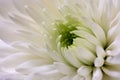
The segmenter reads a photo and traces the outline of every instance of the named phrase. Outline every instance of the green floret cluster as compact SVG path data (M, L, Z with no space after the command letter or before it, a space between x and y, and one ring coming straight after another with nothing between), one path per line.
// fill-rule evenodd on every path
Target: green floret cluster
M80 37L72 32L78 29L75 27L79 26L79 21L75 18L70 16L66 16L66 22L61 21L57 21L57 28L59 35L61 35L60 41L61 45L61 47L66 47L67 48L73 44L74 39L77 39L75 38Z

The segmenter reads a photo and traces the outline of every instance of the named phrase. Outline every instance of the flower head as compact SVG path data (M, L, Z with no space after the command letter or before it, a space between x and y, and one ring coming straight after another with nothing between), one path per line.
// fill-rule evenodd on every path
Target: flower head
M120 19L119 21L120 14L120 10L119 6L120 2L119 0L56 0L58 1L53 0L49 1L45 0L23 0L19 1L17 0L13 0L12 7L11 6L12 11L10 10L2 11L2 8L0 11L1 14L0 19L0 38L10 46L4 47L6 48L1 48L1 54L7 54L0 60L0 70L8 75L12 75L11 74L23 76L22 79L27 80L119 80L120 78L120 64L119 60L120 56L119 44L120 44L119 38L120 34L119 27L120 29Z

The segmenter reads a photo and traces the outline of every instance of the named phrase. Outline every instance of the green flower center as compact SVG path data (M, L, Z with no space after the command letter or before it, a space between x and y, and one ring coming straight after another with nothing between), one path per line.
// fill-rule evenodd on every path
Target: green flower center
M76 34L68 32L65 32L61 34L62 36L60 40L61 46L63 47L67 47L67 48L73 44L73 40L78 37Z
M77 19L70 16L68 16L67 15L66 20L65 22L61 21L57 21L57 26L58 34L61 35L60 41L61 45L61 47L66 47L67 48L73 44L74 39L77 39L75 38L80 37L72 32L78 29L76 28L79 24L78 20Z

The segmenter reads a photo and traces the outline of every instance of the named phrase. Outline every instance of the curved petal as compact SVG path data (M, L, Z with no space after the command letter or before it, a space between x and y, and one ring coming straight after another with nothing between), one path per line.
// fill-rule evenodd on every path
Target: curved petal
M106 35L104 34L106 34L101 26L91 20L90 20L86 18L84 18L84 23L85 21L88 26L92 31L96 37L101 43L101 46L105 46L106 40Z
M12 74L1 72L0 75L0 80L22 80L26 77L23 75L19 74L15 73L17 74Z
M32 59L34 60L29 60L22 63L15 68L16 71L21 73L29 75L27 74L31 73L38 67L46 65L48 65L52 62L47 61L49 60L43 59Z
M18 26L13 23L9 21L10 22L6 21L1 21L0 24L0 38L4 41L8 43L15 41L21 40L22 38L17 35L17 30L21 28L15 26ZM14 29L14 30L13 31L13 29Z
M12 55L6 57L2 59L0 63L0 67L5 68L13 68L17 66L25 61L36 58L36 56L29 54L24 53L20 52L22 53L16 53Z
M72 48L68 50L66 49L63 50L62 54L66 61L73 66L77 67L78 69L82 64L77 58L74 54L75 53L74 48Z
M81 76L85 77L89 75L90 73L91 75L92 69L92 68L88 66L81 66L77 71L77 73Z
M102 69L105 73L107 75L111 77L120 79L120 72L115 70L110 70L106 68L103 67Z
M104 75L103 80L120 80L120 78L116 78L109 76L105 74Z
M77 49L77 52L75 52L75 55L81 62L82 63L86 65L92 65L94 60L96 57L93 53L86 49L82 47L77 46L79 47L75 48Z
M119 66L120 62L119 63L120 59L120 54L117 54L119 55L107 57L106 62L106 64L111 65L117 65L118 64Z
M63 75L60 73L58 72L60 71L54 70L43 72L40 71L41 69L40 70L33 73L25 80L31 80L35 79L36 80L41 80L39 79L44 80L59 80L65 75Z
M103 76L103 74L100 68L96 68L95 70L94 68L92 80L102 80Z
M75 70L76 72L75 68L63 63L57 62L54 63L54 64L58 71L62 73L63 74L68 75L70 75L73 74L71 75L75 74Z
M0 15L5 18L8 18L8 13L11 12L16 11L16 10L13 4L13 0L8 0L10 1L6 0L0 0Z

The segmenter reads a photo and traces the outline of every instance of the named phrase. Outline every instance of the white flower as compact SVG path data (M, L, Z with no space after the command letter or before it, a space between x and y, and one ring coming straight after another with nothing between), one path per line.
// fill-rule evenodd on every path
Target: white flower
M15 80L120 80L120 40L120 0L13 0L9 0L7 3L7 0L0 0L0 38L9 45L6 47L0 47L0 71L2 72L0 75L0 79L6 80L10 79Z

